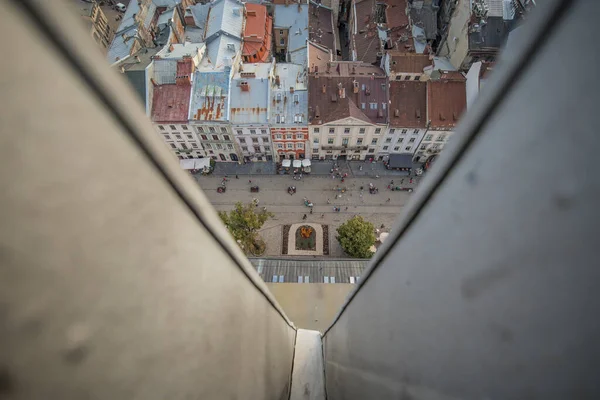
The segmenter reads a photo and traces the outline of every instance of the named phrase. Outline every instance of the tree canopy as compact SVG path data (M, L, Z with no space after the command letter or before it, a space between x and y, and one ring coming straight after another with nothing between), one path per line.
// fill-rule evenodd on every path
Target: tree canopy
M373 224L365 220L359 216L355 216L338 227L337 232L338 234L337 239L343 249L350 257L359 258L370 258L373 254L369 249L374 244L376 239Z
M237 202L233 210L229 212L218 212L219 216L233 237L244 250L256 255L262 253L261 248L264 252L264 244L258 235L258 231L273 214L263 210L257 212L257 208L253 203L245 204Z

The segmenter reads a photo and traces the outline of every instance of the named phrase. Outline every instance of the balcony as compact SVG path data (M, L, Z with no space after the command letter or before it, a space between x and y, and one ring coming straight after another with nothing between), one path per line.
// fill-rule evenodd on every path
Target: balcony
M353 146L343 145L323 145L325 146L321 146L322 150L339 150L360 151L366 151L368 148L368 146L358 145Z

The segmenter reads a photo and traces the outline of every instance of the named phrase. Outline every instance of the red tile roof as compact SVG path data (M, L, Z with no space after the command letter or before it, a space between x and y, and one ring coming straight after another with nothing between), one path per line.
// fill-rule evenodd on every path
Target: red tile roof
M428 119L431 121L430 128L451 128L456 125L463 112L466 108L466 81L464 77L461 79L442 79L428 82Z
M427 123L427 83L418 81L390 81L390 94L389 121L390 127L397 128L425 128Z
M154 122L187 122L188 110L190 101L191 85L166 84L155 87L153 93L153 99L151 117Z
M390 70L397 73L423 73L424 68L433 64L433 61L429 59L428 55L395 51L388 51L391 57Z
M270 54L272 31L272 17L267 14L266 6L258 4L245 3L246 14L245 25L243 34L244 42L242 56L252 58L245 61L249 62L267 62Z

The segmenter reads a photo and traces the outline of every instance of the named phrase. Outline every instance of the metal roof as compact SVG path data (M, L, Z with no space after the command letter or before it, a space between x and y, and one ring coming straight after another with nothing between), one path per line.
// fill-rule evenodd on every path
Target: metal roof
M153 59L154 69L153 77L157 85L170 84L174 84L177 71L177 59Z
M274 76L279 76L280 85L277 87L276 80L272 80L270 94L271 99L270 116L271 114L270 123L275 126L280 125L307 125L308 121L308 103L307 76L305 67L296 64L284 63L280 63L275 66ZM302 120L294 120L298 116L302 116ZM278 124L277 115L280 119ZM289 89L293 87L293 92Z
M275 259L268 259L250 258L250 261L261 277L265 282L288 283L356 283L367 267L370 260L321 260Z
M208 121L227 121L229 102L229 70L224 71L208 72L196 71L193 83L189 116L189 120Z
M179 59L185 56L197 57L199 53L204 49L205 45L204 43L191 43L186 42L182 43L176 43L166 46L156 54L159 57L166 59Z
M206 55L201 62L201 68L216 70L221 70L226 67L231 67L233 63L233 59L240 50L241 46L241 40L230 36L221 35L207 43L207 50Z
M218 35L223 34L229 35L241 39L243 23L243 3L235 0L217 0L211 4L211 8L208 17L205 37L206 41L210 41Z
M272 64L268 63L257 63L255 64L243 64L243 70L236 72L232 80L231 85L230 114L230 122L240 124L264 124L268 122L269 118L268 110L269 108L269 77ZM249 87L249 91L242 91L241 82L247 82ZM249 73L254 73L255 77L244 76Z
M308 4L292 4L288 5L274 5L274 28L288 28L288 52L292 53L299 49L306 49L308 37L308 11L309 7ZM300 54L299 57L303 57L306 61L307 54ZM298 62L294 61L296 63L303 63L302 61Z
M132 47L135 40L133 39L125 40L122 35L125 34L129 37L137 35L137 24L134 17L139 11L139 6L137 1L132 1L125 13L107 53L107 59L110 64L129 56Z

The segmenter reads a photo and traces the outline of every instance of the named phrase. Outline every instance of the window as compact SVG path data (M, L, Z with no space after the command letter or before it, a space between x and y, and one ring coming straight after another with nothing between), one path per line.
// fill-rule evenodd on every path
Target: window
M359 130L359 134L364 134L365 132L365 128L360 128Z
M277 123L281 123L281 117L278 113L276 116L276 121Z
M261 152L260 147L261 146L254 146L254 151L255 153L259 153Z
M209 150L209 154L213 154L215 153L211 150Z
M293 139L293 135L291 134L286 134L286 138L287 140L291 140Z
M193 136L190 134L188 135L186 135L188 139L193 140Z
M410 151L411 150L411 146L409 146L405 147L406 152L407 151Z
M218 135L212 135L212 139L216 141L218 141L219 140Z
M386 138L385 143L391 143L392 139L393 138L390 137Z
M362 145L363 141L363 139L361 138L357 138L356 144L358 145Z
M297 103L299 102L299 96L298 94L294 94L294 102Z
M176 134L175 136L177 140L183 140L181 135Z
M230 150L234 149L233 148L233 144L227 144L227 148Z
M181 143L180 145L182 148L187 150L188 149L185 143Z
M261 134L266 135L267 134L267 130L265 129L261 129Z
M343 138L342 143L342 145L346 145L347 147L349 139L347 138Z
M320 128L314 128L313 131L313 133L318 134L320 132Z
M366 107L366 103L361 103L361 109L363 109L363 111Z
M389 147L387 146L383 146L383 150L386 151L387 151Z
M171 148L176 149L177 148L175 144L174 143L170 143Z
M433 135L431 134L429 134L425 136L424 140L427 141L431 141L433 137Z
M386 103L382 103L382 109L385 110L386 110Z
M276 99L278 103L279 102L281 101L281 97L282 97L281 93L277 93L276 95Z
M242 135L243 133L243 131L238 129L237 131L236 129L236 133L239 135Z
M252 135L256 134L256 130L254 129L250 129L250 134L254 134Z
M350 132L350 128L344 128L344 134L349 134Z
M426 150L427 146L427 145L424 144L420 146L420 150Z
M264 146L264 148L265 152L266 152L270 151L270 147L268 146Z
M379 103L369 103L371 111L372 110L376 110L377 108L377 104Z
M172 130L176 130L176 127L174 125L170 125L170 129Z
M296 139L299 140L303 140L303 134L296 134Z
M335 132L335 128L329 128L329 134L334 134Z
M227 133L227 128L223 127L220 128L221 133Z
M204 132L204 128L202 127L197 127L197 131L200 133L203 133Z
M436 139L437 142L442 142L444 140L444 136L443 135L439 135Z
M394 128L390 128L392 129L389 129L389 134L394 134L395 133L395 129Z
M219 150L222 150L223 148L222 144L216 144L216 148Z
M258 143L258 139L256 138L252 138L252 143Z
M381 132L381 128L376 128L375 130L375 134L380 134Z
M248 151L248 147L247 146L243 146L241 147L242 151L247 152Z
M407 133L407 129L402 129L401 134L406 134Z
M182 125L182 129L185 131L189 130L188 129L187 125Z
M158 126L159 130L164 131L165 130L164 126L160 125Z
M279 33L280 35L284 35L284 31L282 30L280 30Z
M410 138L409 143L414 143L416 139L414 138Z
M303 118L301 114L296 114L294 117L294 122L297 123L302 123L302 120Z
M211 133L215 133L216 131L214 127L209 127L209 132Z
M277 148L282 149L283 149L283 144L281 143L277 143Z
M397 141L397 143L402 143L404 139L403 138L399 138Z
M205 148L208 149L212 149L212 145L210 144L205 144Z
M399 147L397 146L398 147L394 147L394 151L399 151Z
M334 141L334 139L332 138L328 138L328 144L333 145Z
M229 135L223 135L223 140L227 141L231 140L230 139Z
M419 133L419 129L414 129L413 131L413 135L417 135Z
M372 138L371 145L376 145L378 140L379 139L375 138L373 140Z
M287 143L287 148L289 149L293 149L294 146L293 143Z
M280 39L280 44L281 46L285 45L285 40L282 36Z
M197 149L198 148L198 144L196 143L191 143L192 148Z
M369 148L368 153L374 153L375 149L370 149Z
M313 139L313 143L316 144L320 143L319 142L319 138L315 137Z
M276 134L275 137L276 139L281 140L282 139L282 135L280 134Z
M304 144L300 142L296 143L296 148L298 149L302 149L304 148Z

